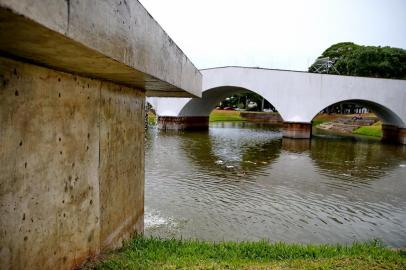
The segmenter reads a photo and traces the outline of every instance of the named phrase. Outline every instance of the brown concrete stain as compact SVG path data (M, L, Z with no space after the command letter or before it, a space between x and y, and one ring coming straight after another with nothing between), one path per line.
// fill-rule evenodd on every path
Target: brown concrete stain
M124 87L118 89L114 86L110 84L102 88L101 95L102 103L101 107L100 150L100 200L102 212L101 213L101 243L102 247L108 247L116 239L120 239L124 236L133 233L135 229L131 228L143 214L143 208L135 208L134 205L143 205L144 189L144 123L138 119L144 119L144 98L143 94ZM131 221L118 232L116 231L129 217ZM113 233L115 235L111 241L107 241ZM116 92L120 93L118 96Z
M383 137L382 135L382 141L388 143L402 144L406 144L406 129L404 128L400 128L396 126L384 124L382 126Z
M158 128L164 130L204 130L209 128L209 117L207 116L188 116L182 117L184 116L158 116Z
M312 130L312 124L308 123L292 122L284 122L283 125L283 136L284 138L303 139L307 139L311 138Z
M143 142L144 138L143 117L144 93L109 83L68 74L14 61L0 57L0 165L0 261L1 269L69 269L81 263L85 258L95 255L102 249L118 246L121 240L142 229L143 211L144 165ZM113 232L115 236L109 243L101 245ZM111 103L101 102L108 97Z

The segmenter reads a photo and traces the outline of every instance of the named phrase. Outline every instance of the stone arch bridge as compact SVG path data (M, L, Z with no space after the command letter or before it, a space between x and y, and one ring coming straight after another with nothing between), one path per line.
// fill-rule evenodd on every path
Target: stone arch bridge
M254 92L260 95L270 102L279 112L284 122L284 137L297 138L311 138L311 121L320 111L333 104L345 101L351 101L371 109L383 122L383 140L406 144L406 80L401 80L359 77L321 74L294 71L239 67L221 67L201 70L202 76L202 98L149 98L148 100L156 109L158 115L159 127L163 129L183 129L208 127L208 116L218 103L230 95L246 92Z

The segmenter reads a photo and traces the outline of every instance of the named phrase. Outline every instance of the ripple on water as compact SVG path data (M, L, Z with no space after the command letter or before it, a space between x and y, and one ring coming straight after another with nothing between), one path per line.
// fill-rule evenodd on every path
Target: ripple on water
M208 132L189 132L167 135L150 135L146 148L145 219L146 234L167 237L196 238L215 241L226 240L248 240L269 239L273 241L312 243L346 243L377 238L392 246L406 246L406 172L404 166L406 158L402 149L382 145L318 139L312 140L311 148L283 149L280 131L227 125L222 128L214 127Z

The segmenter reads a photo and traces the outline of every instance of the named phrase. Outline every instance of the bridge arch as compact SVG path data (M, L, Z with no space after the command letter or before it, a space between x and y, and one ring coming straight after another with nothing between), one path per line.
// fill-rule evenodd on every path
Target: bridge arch
M381 120L383 124L395 126L400 127L404 127L405 123L399 115L399 114L391 109L386 105L379 102L369 100L357 99L344 99L346 100L341 100L325 105L321 108L322 107L315 108L312 114L313 115L312 120L316 117L319 112L330 106L341 103L354 103L360 105L369 109Z
M278 109L271 101L266 99L260 92L237 86L220 86L205 90L202 94L202 98L198 99L190 99L183 107L179 112L179 116L195 116L208 117L211 112L216 106L220 102L226 98L233 95L237 94L254 93L259 95L270 103L277 109Z

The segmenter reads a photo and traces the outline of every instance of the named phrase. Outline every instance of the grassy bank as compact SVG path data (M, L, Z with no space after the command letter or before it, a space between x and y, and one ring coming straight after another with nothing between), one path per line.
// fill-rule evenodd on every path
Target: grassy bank
M335 120L340 116L338 116L334 114L318 114L312 121L312 125L315 126L319 125L326 122L330 122Z
M211 122L222 121L246 121L245 119L241 117L239 111L225 110L213 110L209 117L209 121Z
M382 127L381 122L378 122L370 126L363 126L353 131L354 134L367 136L376 137L382 137Z
M360 135L379 138L382 136L381 123L382 122L376 122L376 123L370 126L362 126L354 130L350 133L348 134ZM313 119L312 124L313 126L317 126L321 124L329 122L333 122L333 123L339 119L348 118L352 118L354 115L326 114L319 114ZM371 118L376 117L374 114L370 113L366 114L364 114L361 116Z
M278 243L272 244L265 242L249 242L237 243L231 242L215 243L196 241L166 240L138 237L131 241L118 251L105 256L103 261L86 265L84 269L360 269L406 269L406 255L383 247L376 242L347 246L317 245L299 245Z

